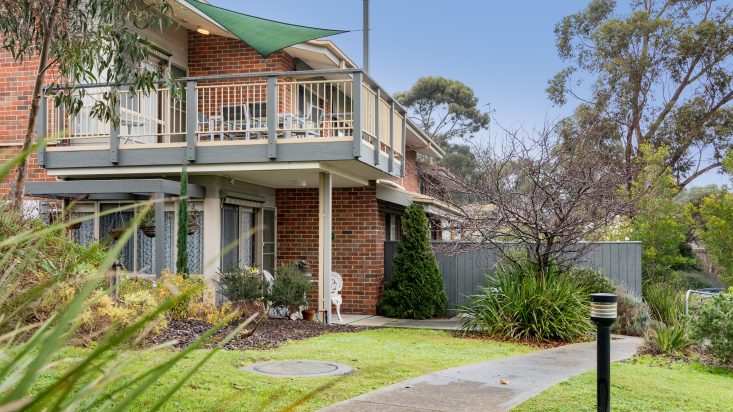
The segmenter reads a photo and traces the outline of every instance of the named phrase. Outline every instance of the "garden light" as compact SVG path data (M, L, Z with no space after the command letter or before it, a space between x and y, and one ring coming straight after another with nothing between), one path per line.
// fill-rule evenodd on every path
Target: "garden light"
M600 293L590 294L590 314L591 320L597 325L597 410L600 412L606 412L610 410L610 327L615 321L617 317L617 296L614 294Z

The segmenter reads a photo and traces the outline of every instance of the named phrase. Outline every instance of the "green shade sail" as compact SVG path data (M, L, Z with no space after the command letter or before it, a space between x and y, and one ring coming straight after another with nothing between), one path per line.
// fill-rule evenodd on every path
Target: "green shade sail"
M311 40L347 32L343 30L332 30L289 24L252 16L240 13L194 0L186 0L189 4L216 22L243 41L250 45L264 57L284 48Z

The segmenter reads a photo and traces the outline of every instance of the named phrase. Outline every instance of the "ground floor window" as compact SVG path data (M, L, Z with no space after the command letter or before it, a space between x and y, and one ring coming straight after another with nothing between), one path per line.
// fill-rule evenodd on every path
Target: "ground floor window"
M246 266L259 266L273 273L275 264L275 210L266 208L258 207L250 202L241 201L241 204L223 203L221 214L221 245L222 249L221 266L222 270L228 270L234 268Z
M139 227L125 245L119 256L119 262L126 270L137 273L150 274L154 273L155 251L155 239L159 236L163 236L165 245L164 268L170 272L176 272L175 261L177 242L176 224L177 220L177 202L169 202L165 204L164 219L164 229L162 234L148 230L143 226ZM135 209L120 211L112 211L122 206L132 204L128 202L87 202L74 205L74 217L95 216L69 229L71 239L81 244L87 246L93 242L107 242L112 243L141 210ZM197 225L190 230L187 238L188 266L189 273L203 273L203 213L196 213ZM202 204L198 202L190 202L191 210L202 211ZM154 227L155 223L154 218L147 223ZM101 212L111 212L103 216L97 216Z

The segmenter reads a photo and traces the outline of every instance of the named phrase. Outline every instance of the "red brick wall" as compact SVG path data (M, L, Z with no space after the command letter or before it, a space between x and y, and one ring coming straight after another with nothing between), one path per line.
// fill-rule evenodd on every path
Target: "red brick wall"
M292 57L283 51L279 51L272 54L267 58L263 58L255 49L240 40L214 35L203 35L193 31L188 31L188 40L189 76L199 76L225 74L250 73L277 71L290 71L295 69Z
M396 182L404 187L408 192L420 193L420 188L419 177L416 164L417 156L416 151L408 149L405 157L406 161L405 166L405 175L401 178L389 179Z
M21 64L15 62L9 52L0 49L0 162L3 163L12 158L19 153L26 129L29 109L37 65L36 60L27 60ZM31 158L29 163L28 178L32 181L52 180L41 166L35 164L35 153ZM10 194L11 183L16 179L14 171L7 179L0 181L0 197Z
M333 250L332 269L341 274L344 280L342 313L350 313L375 314L378 299L382 292L384 271L383 267L384 229L384 213L377 201L375 185L373 181L369 186L353 188L334 188L333 193ZM278 226L277 255L278 265L305 258L310 263L314 274L318 274L318 189L304 188L302 189L277 189L276 196ZM311 299L315 300L316 293L312 293Z

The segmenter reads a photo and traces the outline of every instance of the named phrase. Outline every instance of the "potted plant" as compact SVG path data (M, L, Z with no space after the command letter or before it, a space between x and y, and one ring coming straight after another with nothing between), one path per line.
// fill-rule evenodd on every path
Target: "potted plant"
M73 212L70 213L65 216L65 221L68 222L72 221L81 217L77 214ZM78 230L80 229L82 225L82 221L77 221L79 222L75 222L68 225L68 229L71 230Z
M311 289L312 285L311 281L301 273L294 264L280 266L276 269L276 273L270 296L273 306L282 306L287 307L290 314L301 312L301 306L307 306L307 300L306 294Z
M201 212L193 209L188 213L187 230L187 234L190 235L195 234L199 230L200 226L200 220Z
M156 236L156 228L155 215L152 211L148 211L142 220L139 227L145 236L151 238Z
M306 304L306 308L302 310L303 320L306 321L314 321L315 317L315 309L310 307Z

